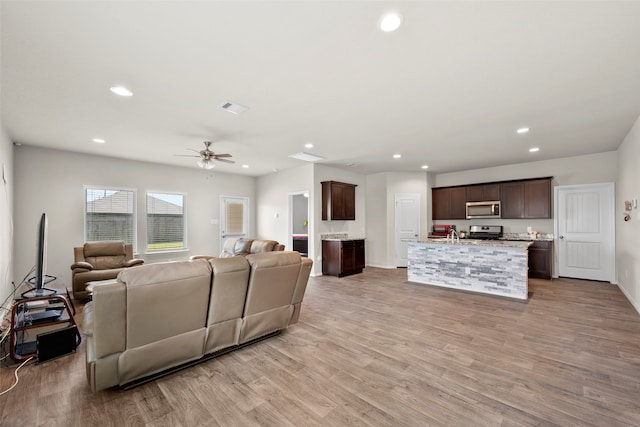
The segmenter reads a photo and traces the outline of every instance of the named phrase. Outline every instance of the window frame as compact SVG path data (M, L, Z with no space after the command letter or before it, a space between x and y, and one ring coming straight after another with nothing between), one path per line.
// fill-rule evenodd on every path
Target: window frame
M187 207L188 201L187 192L152 190L146 190L144 199L145 213L144 217L145 219L146 240L145 247L145 253L148 254L174 253L181 252L189 252L188 243L188 227L187 214L188 210ZM181 196L183 204L182 208L183 228L183 246L179 248L155 249L149 249L149 240L150 236L149 229L149 219L148 198L150 194L156 194L174 196Z

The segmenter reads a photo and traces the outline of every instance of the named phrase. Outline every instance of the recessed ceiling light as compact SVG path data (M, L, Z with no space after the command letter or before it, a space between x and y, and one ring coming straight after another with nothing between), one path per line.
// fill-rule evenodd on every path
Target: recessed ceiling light
M133 95L131 91L126 88L122 86L114 86L110 88L112 92L120 96L127 97L129 97Z
M428 165L425 165L421 166L421 169L427 169L430 167Z
M530 130L531 129L527 127L523 127L516 130L518 131L515 131L519 134L524 134L529 132Z
M529 152L537 152L541 149L538 147L533 147L529 149Z
M243 167L241 168L249 168L249 165L245 164L241 166Z
M100 138L93 138L92 141L96 143L102 144L106 142L104 139Z
M402 155L400 154L395 154L394 153L393 158L398 159L402 157Z
M308 143L303 146L306 148L312 148L315 146L311 143Z
M390 32L394 31L400 27L402 21L400 16L396 13L389 13L384 15L380 21L379 24L380 29L385 32Z

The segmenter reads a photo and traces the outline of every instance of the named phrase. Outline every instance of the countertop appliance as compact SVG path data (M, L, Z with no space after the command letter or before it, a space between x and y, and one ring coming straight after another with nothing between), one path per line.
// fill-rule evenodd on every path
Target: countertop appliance
M444 237L450 234L451 230L455 230L456 226L454 225L442 224L434 224L432 230L432 236L440 237Z
M469 230L469 238L474 239L484 239L486 240L491 239L498 239L502 237L503 231L503 226L490 226L476 225L472 225Z
M501 201L483 201L481 202L466 202L466 219L485 218L501 218Z

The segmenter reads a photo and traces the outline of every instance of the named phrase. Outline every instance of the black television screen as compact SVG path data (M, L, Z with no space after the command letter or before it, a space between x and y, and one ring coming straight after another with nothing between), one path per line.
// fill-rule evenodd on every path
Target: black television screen
M28 298L48 296L56 293L56 291L46 288L45 286L47 282L46 267L47 245L47 234L48 222L46 213L42 213L38 226L36 236L36 248L35 271L35 276L31 279L29 279L29 283L35 285L35 288L27 291L22 294L22 297Z

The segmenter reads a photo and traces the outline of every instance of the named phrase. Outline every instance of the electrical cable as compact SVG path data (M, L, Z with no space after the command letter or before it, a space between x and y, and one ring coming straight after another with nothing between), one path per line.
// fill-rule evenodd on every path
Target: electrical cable
M2 392L0 392L0 396L1 396L7 393L13 389L19 382L18 371L27 363L33 359L33 355L26 360L19 366L18 366L14 372L15 379L15 383L10 387L6 390Z

